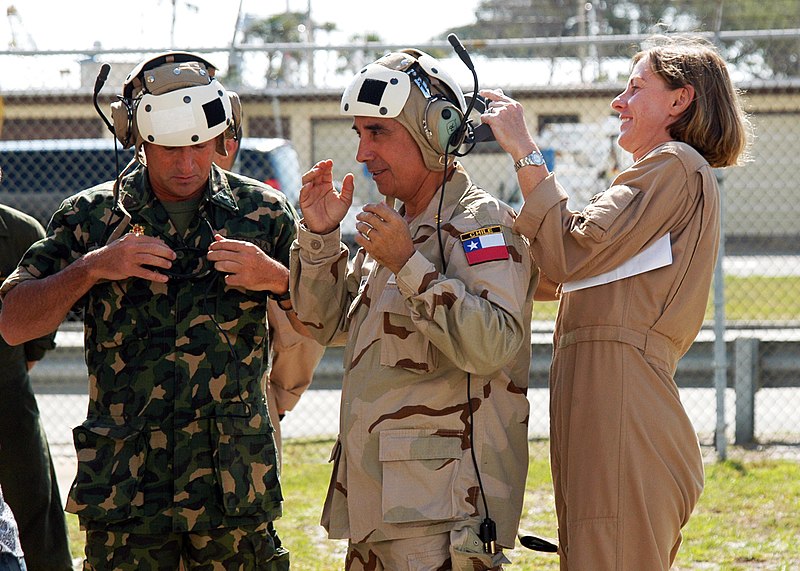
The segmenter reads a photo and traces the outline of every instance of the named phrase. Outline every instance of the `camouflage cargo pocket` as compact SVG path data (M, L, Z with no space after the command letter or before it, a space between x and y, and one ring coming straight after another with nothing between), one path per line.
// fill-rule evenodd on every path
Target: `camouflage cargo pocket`
M212 425L212 441L215 447L214 456L215 469L222 500L222 506L226 514L240 516L261 514L266 510L275 509L283 499L280 488L274 439L267 423L255 428L249 424L249 418L218 417Z
M458 500L456 487L464 453L462 449L463 431L432 428L385 430L380 433L380 458L383 478L382 493L383 520L387 523L418 523L425 524L435 521L456 520L466 517L466 513Z
M143 505L143 495L137 495L147 454L147 444L143 432L129 424L117 425L110 419L101 420L91 419L72 429L78 464L77 473L69 494L66 510L88 520L103 522L120 522L136 516L136 508Z
M386 288L381 295L376 310L380 313L382 320L382 327L380 363L384 366L397 367L420 373L427 373L436 369L437 363L437 352L427 336L418 330L411 317L411 308L405 301L396 284L387 284Z

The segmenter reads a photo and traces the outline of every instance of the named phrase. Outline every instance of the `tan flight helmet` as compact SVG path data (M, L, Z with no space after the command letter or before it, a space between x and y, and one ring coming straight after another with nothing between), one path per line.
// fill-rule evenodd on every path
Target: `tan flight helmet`
M189 146L205 142L224 134L225 138L233 138L238 131L241 120L241 106L239 98L235 92L227 91L215 77L216 68L203 57L189 52L172 51L159 54L137 65L130 73L123 84L123 92L118 101L111 105L113 123L115 135L125 149L135 145L137 158L144 142L170 147ZM216 145L217 152L226 156L224 141L220 136Z
M461 88L435 58L419 50L409 48L390 53L365 67L357 73L345 90L341 100L340 111L342 115L394 118L408 130L420 149L426 165L431 171L444 171L445 155L450 166L455 159L454 153L463 143L466 132L464 118L467 106Z

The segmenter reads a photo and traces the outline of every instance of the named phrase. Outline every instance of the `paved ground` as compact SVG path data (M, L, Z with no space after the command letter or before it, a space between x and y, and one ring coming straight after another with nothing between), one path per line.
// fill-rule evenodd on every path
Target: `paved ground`
M723 267L726 274L744 277L757 275L762 276L776 277L783 276L795 276L800 275L800 256L726 256L723 262Z

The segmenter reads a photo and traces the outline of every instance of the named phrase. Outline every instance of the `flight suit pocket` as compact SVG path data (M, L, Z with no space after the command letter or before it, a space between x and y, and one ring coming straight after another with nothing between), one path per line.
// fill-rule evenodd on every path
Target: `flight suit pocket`
M616 220L629 206L640 193L638 189L625 186L616 186L609 190L595 195L590 202L584 209L582 213L584 217L600 230L601 234L605 234Z
M379 458L381 463L383 480L382 491L382 509L384 522L397 524L408 523L427 524L432 522L460 519L467 516L459 507L456 486L464 453L462 449L463 431L438 429L432 428L386 430L381 432Z
M66 510L88 520L107 523L120 522L138 516L136 508L143 506L143 496L138 493L147 454L147 445L144 433L128 424L116 425L112 420L100 421L92 419L73 429L73 438L77 454L77 474L69 493Z
M382 320L381 327L381 345L380 362L382 366L397 367L420 373L428 373L436 369L437 361L436 351L428 338L418 330L411 317L411 310L396 285L388 285L380 297L376 308Z
M276 453L274 440L265 423L262 427L254 427L250 425L249 418L219 417L211 424L214 464L218 484L221 494L222 506L226 514L238 516L255 515L276 507L283 500L280 488Z

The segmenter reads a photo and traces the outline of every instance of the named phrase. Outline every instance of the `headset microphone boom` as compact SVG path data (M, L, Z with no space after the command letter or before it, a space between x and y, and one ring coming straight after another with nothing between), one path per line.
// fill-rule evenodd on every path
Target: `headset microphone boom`
M467 143L473 144L484 142L489 142L495 140L490 128L488 124L481 124L476 127L472 126L468 119L471 112L475 109L481 114L485 111L486 107L485 99L478 94L479 86L476 70L469 54L459 39L455 34L451 33L446 37L461 60L471 72L473 76L473 93L469 100L468 106L465 114L461 129L459 129L459 136L457 139L454 133L454 140L463 140ZM470 131L465 134L466 130Z

